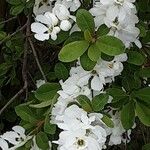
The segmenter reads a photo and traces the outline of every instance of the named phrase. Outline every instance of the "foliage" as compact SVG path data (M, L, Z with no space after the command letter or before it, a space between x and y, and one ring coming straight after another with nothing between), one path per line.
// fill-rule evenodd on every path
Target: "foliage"
M120 114L120 121L126 135L127 145L126 149L134 149L134 144L131 137L131 143L128 143L128 132L133 128L135 124L140 131L133 130L135 136L139 131L141 138L137 147L144 150L149 150L149 134L145 132L149 131L150 121L150 32L149 23L150 15L149 8L150 4L149 0L140 1L138 0L135 3L138 12L139 22L135 25L140 29L140 34L135 39L141 41L142 47L138 47L137 41L129 42L129 46L120 38L110 33L111 27L105 24L98 26L96 20L93 16L92 11L88 11L93 7L91 0L83 1L78 9L74 12L69 8L67 19L60 19L61 15L58 10L57 16L59 23L55 24L51 18L52 25L48 27L48 24L38 20L37 15L34 11L35 5L35 0L7 0L0 4L0 95L1 116L0 125L0 129L1 135L15 125L18 124L26 130L26 135L33 137L16 149L29 150L34 145L34 141L41 150L53 149L57 149L57 145L48 141L55 141L59 139L60 129L64 131L60 122L55 123L53 112L61 96L64 100L69 99L67 104L59 103L64 106L66 110L70 106L77 106L87 113L89 118L92 117L88 114L100 114L99 120L109 128L113 130L116 124L113 120L116 113ZM45 25L47 29L42 33L43 28L38 32L32 28L32 22ZM118 55L127 54L127 61L118 60ZM88 88L80 92L82 84ZM43 40L44 34L48 34L49 39ZM68 80L71 79L72 74L76 74L74 79L69 82ZM121 143L117 148L124 149ZM85 72L79 75L81 68ZM74 32L72 27L79 27ZM58 26L61 31L56 32ZM73 84L78 81L77 85L74 87ZM33 20L34 14L36 17L35 22ZM36 35L42 39L40 42ZM109 68L103 71L104 67ZM39 5L43 5L43 0ZM118 72L114 68L119 68ZM89 89L91 94L87 94ZM49 6L48 1L45 5ZM67 21L64 26L64 20ZM52 28L56 29L54 33ZM55 41L52 35L56 37ZM80 67L77 71L74 69ZM107 145L108 150L111 147ZM70 92L73 88L73 93ZM94 90L100 88L100 90ZM100 79L101 85L99 84Z

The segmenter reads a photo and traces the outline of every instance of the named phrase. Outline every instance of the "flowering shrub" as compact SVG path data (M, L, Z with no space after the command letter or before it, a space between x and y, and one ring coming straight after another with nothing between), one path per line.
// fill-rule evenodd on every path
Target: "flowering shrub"
M0 113L2 117L1 122L0 149L5 150L97 150L118 148L118 145L122 145L120 149L133 149L134 145L131 145L133 138L132 133L141 127L141 131L145 127L147 132L150 125L150 70L149 66L150 56L150 40L149 20L150 16L148 7L150 4L149 0L140 1L130 0L36 0L7 0L7 4L13 17L5 21L3 17L0 26L0 42L2 52L0 56L2 59L0 66L0 78L1 94L0 98L6 97L6 100L1 102L2 107ZM8 23L18 19L16 31L12 33L6 28ZM143 133L144 143L140 145L140 149L148 150L150 146L146 137L149 133ZM13 95L8 93L23 85L24 86L9 100L7 99ZM18 76L21 69L22 79ZM5 90L10 87L9 92Z

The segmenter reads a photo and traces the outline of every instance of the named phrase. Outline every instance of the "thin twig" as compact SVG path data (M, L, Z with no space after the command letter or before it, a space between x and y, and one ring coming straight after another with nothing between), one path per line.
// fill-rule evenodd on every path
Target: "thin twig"
M25 85L21 90L12 97L4 106L0 111L0 116L4 111L16 98L23 93L26 88Z
M42 75L44 80L45 80L46 83L47 81L46 76L45 75L40 64L37 54L31 39L32 38L28 37L28 40L30 44L34 57L36 61L38 67Z
M8 19L1 22L0 23L1 26L3 24L9 22L17 18L16 16L13 17Z
M25 24L13 33L9 35L7 35L1 42L0 40L0 45L8 39L12 37L18 33L19 32L25 29L27 25L27 23Z

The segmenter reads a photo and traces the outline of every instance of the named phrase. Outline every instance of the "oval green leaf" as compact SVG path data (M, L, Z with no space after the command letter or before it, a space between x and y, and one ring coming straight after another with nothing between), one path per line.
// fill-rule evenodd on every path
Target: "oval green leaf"
M88 49L89 45L90 44L86 41L77 41L70 43L64 46L61 50L58 57L59 57L59 60L63 62L71 62L77 59Z
M95 96L92 100L92 107L94 111L101 111L107 103L108 101L109 96L106 94L102 94Z
M100 57L101 55L101 51L99 49L96 45L97 44L94 44L90 45L90 46L88 50L88 54L89 58L93 61L97 61Z
M92 34L94 32L95 26L94 20L92 14L91 16L90 12L84 9L79 9L77 12L76 17L76 21L79 28L84 32L85 30L89 30Z
M83 67L84 70L89 71L93 69L95 66L96 64L97 63L91 60L90 59L87 54L88 53L84 53L80 58L80 62L82 67Z
M118 55L124 53L125 49L125 47L122 41L115 37L111 36L103 36L99 38L96 42L96 44L100 51L108 55L113 56Z
M131 127L132 129L133 124L134 126L135 116L134 103L133 102L129 102L129 103L125 105L121 111L121 122L124 128L124 129L129 130Z

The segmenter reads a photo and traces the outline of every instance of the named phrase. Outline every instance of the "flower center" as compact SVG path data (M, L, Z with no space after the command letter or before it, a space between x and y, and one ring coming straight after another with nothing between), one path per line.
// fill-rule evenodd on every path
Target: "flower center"
M81 146L85 145L85 143L83 139L78 139L77 143L80 147Z
M75 144L76 145L78 150L84 150L85 149L87 145L85 140L81 138L77 138L77 140Z
M118 18L114 18L116 19L113 21L111 26L113 27L111 27L113 31L116 31L118 29L119 21L118 23Z
M115 18L115 20L113 22L114 25L117 26L118 26L119 23L118 18Z
M49 27L48 32L50 35L53 30L53 28L51 27Z
M108 63L108 67L112 69L113 67L113 63L109 64Z

